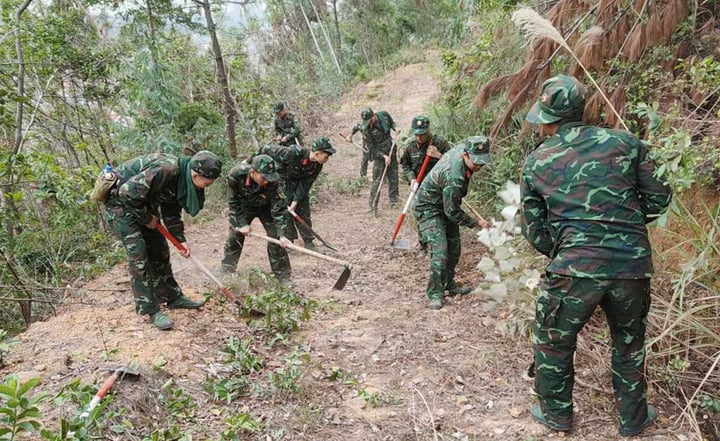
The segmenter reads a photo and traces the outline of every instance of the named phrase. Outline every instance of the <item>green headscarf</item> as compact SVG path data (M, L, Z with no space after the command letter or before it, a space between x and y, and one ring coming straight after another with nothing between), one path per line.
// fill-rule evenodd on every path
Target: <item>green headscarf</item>
M178 161L178 176L177 199L179 203L188 214L195 216L203 208L204 202L204 189L198 189L193 185L190 164L192 157L186 156L181 156Z

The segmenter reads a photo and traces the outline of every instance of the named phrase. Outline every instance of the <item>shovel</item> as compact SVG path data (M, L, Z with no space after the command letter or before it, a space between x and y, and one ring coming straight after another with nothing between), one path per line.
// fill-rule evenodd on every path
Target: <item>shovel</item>
M343 261L302 247L289 243L287 247L301 253L305 254L337 264L343 265L344 269L340 276L335 283L332 288L336 290L342 290L345 286L351 274L351 268L349 262ZM250 232L250 236L256 237L264 240L268 242L276 244L280 246L284 246L280 240L263 235L258 233Z
M411 182L410 191L408 198L398 219L394 228L391 239L391 246L396 249L407 250L411 248L408 240L404 240L396 241L400 229L406 217L407 212L410 207L419 187L419 182L421 182L426 172L431 156L426 155L416 179Z
M392 162L394 152L395 144L396 146L397 136L393 141L391 148L389 152L389 155L391 159L390 163L386 164L383 173L379 182L379 185L373 202L373 206L374 216L377 217L379 200L383 185L385 177L390 166Z
M104 397L111 389L116 382L127 376L136 377L140 375L138 371L125 367L117 367L115 368L103 368L103 370L113 370L113 373L106 380L92 399L85 410L80 416L80 418L87 418L90 414L97 406Z
M191 254L189 258L198 269L217 285L221 293L229 300L233 302L240 307L243 306L242 302L233 295L231 291L222 284L195 256ZM185 251L186 249L162 224L158 223L156 229L180 251Z
M303 227L308 231L314 235L323 245L332 250L337 252L338 250L336 248L326 241L309 226L304 219L298 215L295 211L289 208L287 210L294 219Z

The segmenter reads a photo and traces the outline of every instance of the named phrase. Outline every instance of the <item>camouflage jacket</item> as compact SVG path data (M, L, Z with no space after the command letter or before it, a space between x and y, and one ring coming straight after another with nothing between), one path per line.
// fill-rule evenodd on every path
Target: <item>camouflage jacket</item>
M285 118L281 118L275 115L274 124L275 134L281 136L287 136L289 137L287 141L280 143L286 146L293 145L296 143L302 145L301 134L301 130L300 125L293 113L288 112L285 116Z
M439 216L443 216L452 223L473 228L477 226L477 220L462 210L461 205L463 197L467 194L469 184L473 172L467 168L463 160L464 146L458 146L446 152L431 171L425 177L419 187L415 202L414 215L420 221Z
M269 211L279 232L285 231L287 219L285 215L286 203L285 198L278 182L270 183L264 188L250 178L251 165L242 163L232 168L227 178L228 184L229 219L231 227L238 228L249 225L252 219L265 210Z
M137 157L128 161L117 167L114 171L118 176L117 190L112 193L106 204L109 207L121 207L124 214L136 220L139 224L146 225L153 215L160 217L167 228L178 240L185 243L184 226L181 215L182 208L177 198L179 169L177 157L167 154L155 153ZM203 191L198 194L204 196Z
M392 146L391 130L395 129L395 123L390 114L384 111L375 112L379 121L373 126L368 125L363 131L362 122L355 125L352 130L351 137L357 132L361 132L363 139L363 146L367 149L370 160L379 159L384 155L388 155Z
M404 145L404 151L400 159L400 163L402 167L403 174L409 183L416 178L420 171L422 164L425 160L427 148L432 144L443 154L452 148L449 144L441 135L432 134L429 140L425 143L419 144L415 137L410 138ZM439 160L435 158L430 158L426 174L426 176Z
M651 249L645 224L664 211L671 200L671 189L653 175L655 167L644 144L628 132L583 125L579 121L561 125L556 134L548 139L528 156L521 178L523 234L538 251L552 259L547 268L549 272L583 278L614 279L632 279L649 278L652 273Z
M305 148L300 148L296 146L276 146L268 145L261 148L259 153L268 155L272 157L278 165L277 170L282 175L286 182L285 193L288 201L300 201L308 197L311 187L323 168L322 164L310 160L310 151Z

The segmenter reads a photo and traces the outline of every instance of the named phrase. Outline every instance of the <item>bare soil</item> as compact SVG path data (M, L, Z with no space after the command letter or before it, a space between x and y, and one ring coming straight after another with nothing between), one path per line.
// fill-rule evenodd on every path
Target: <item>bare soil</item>
M532 383L524 377L532 352L528 341L503 338L495 325L508 315L502 307L489 311L481 294L450 298L440 312L427 309L424 297L429 261L389 247L389 238L399 210L389 208L385 186L378 218L366 213L369 184L357 194L331 194L334 182L344 182L359 175L360 152L340 139L337 132L348 132L365 106L388 111L403 130L437 95L436 65L430 62L406 66L356 88L343 99L340 109L320 124L338 150L326 168L328 183L324 184L312 219L317 230L341 250L332 255L352 263L352 275L344 291L330 290L343 268L292 251L293 289L321 305L293 339L309 356L302 367L299 392L240 398L231 404L214 403L201 384L223 368L217 355L230 338L251 335L243 319L217 293L201 311L168 311L176 326L169 332L155 330L144 316L135 315L126 267L121 264L70 296L54 318L33 324L21 337L22 343L8 358L3 374L18 372L23 378L42 377L41 390L52 394L77 377L86 382L101 382L108 374L99 367L135 362L142 373L138 380L118 383L110 409L127 409L124 420L131 421L125 434L107 435L107 439L140 440L155 429L177 425L197 439L218 439L227 416L246 411L263 426L262 434L248 434L246 439L321 440L406 440L465 439L538 440L564 437L570 440L618 440L615 410L610 396L579 385L575 388L575 427L569 435L558 434L532 422L528 411L533 400ZM217 272L227 229L227 219L221 215L211 222L189 227L188 236L194 254L207 266ZM161 404L161 386L170 379L185 390L198 405L194 418L176 421ZM187 296L197 299L214 288L192 264L173 252L173 268ZM264 241L248 238L238 274L222 280L242 292L244 276L252 266L269 271ZM485 249L464 230L463 252L458 270L458 281L477 286L482 276L475 268ZM646 436L651 440L693 439L668 429L674 420L661 409L662 417ZM290 349L279 344L260 349L268 370L281 366ZM75 410L47 402L43 409L47 425ZM357 378L357 384L329 380L333 368ZM406 224L401 235L415 242L414 228ZM401 183L401 198L407 194L406 185Z

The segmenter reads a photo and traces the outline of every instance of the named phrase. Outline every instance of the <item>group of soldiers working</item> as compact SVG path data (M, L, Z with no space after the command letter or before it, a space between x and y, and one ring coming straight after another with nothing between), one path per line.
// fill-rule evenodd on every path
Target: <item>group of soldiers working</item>
M539 400L530 413L535 420L557 431L572 430L573 359L577 336L598 305L605 311L612 339L612 381L620 418L619 433L624 436L636 435L656 420L658 411L647 403L647 385L644 373L646 320L650 304L651 253L646 224L667 210L672 192L654 173L655 166L644 143L628 132L583 124L582 115L587 95L587 88L572 76L558 75L543 83L541 95L525 119L536 126L543 141L527 158L521 177L523 234L538 251L551 259L538 293L533 331L535 389ZM136 158L115 169L120 181L106 204L106 219L127 250L138 314L149 314L156 327L167 330L173 323L158 307L162 301L170 308L198 308L202 305L183 296L171 273L167 243L156 230L159 217L178 240L185 242L180 210L195 216L204 204L204 189L220 176L221 162L214 154L204 151L187 158L156 153ZM309 150L299 146L300 129L294 117L279 103L275 108L278 146L266 146L246 161L234 167L228 175L230 230L221 267L234 272L246 236L253 235L250 225L254 218L259 218L269 236L280 237L280 245L267 245L272 270L282 281L290 277L290 265L285 247L293 238L287 207L302 213L310 224L308 190L334 150L327 138L316 139ZM430 120L420 115L412 120L413 139L407 140L400 162L408 182L421 181L414 202L420 247L430 251L430 275L426 291L430 309L441 309L444 293L464 295L472 290L454 282L454 272L460 253L459 227L489 227L488 223L463 211L461 204L473 173L490 162L490 142L484 136L474 136L452 149L442 137L430 133ZM366 153L362 161L373 164L372 204L383 171L387 168L390 204L398 204L398 163L392 135L396 125L388 113L365 109L353 133L362 132ZM305 246L312 248L312 236L301 232Z

